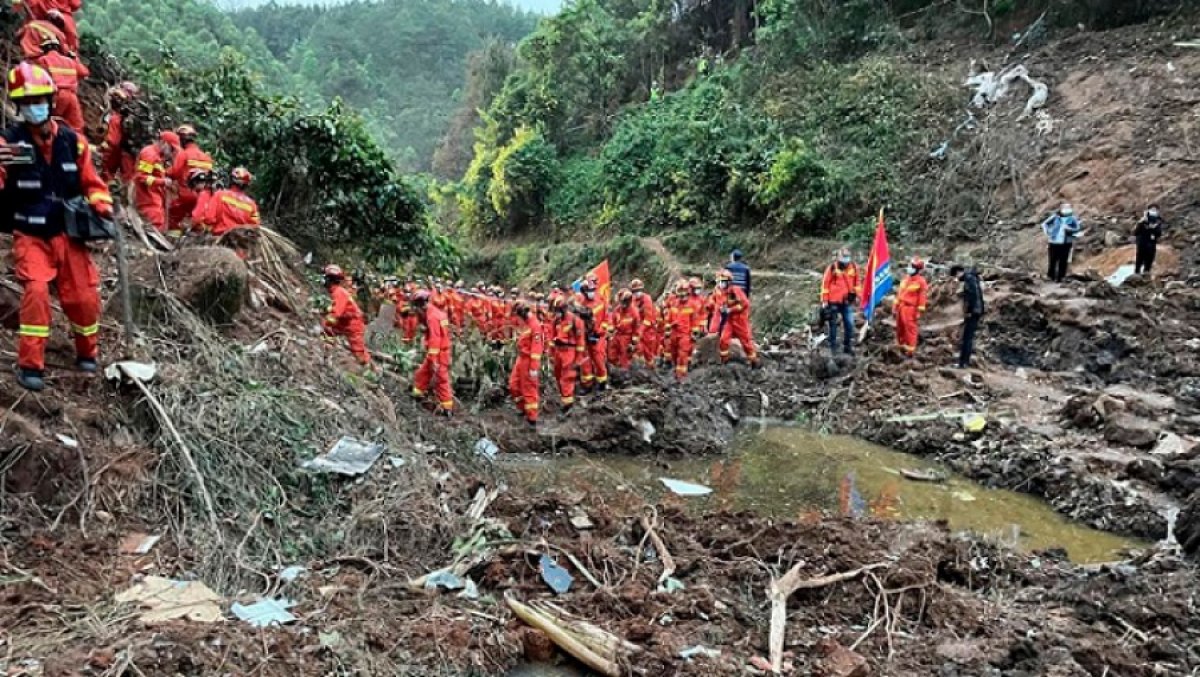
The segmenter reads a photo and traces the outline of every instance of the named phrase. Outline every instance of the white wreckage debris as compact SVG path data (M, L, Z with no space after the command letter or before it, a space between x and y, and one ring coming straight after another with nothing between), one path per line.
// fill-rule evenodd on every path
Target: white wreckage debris
M998 73L990 71L981 73L974 73L966 78L963 86L974 87L975 92L970 105L974 108L988 108L1007 96L1014 82L1018 80L1024 81L1031 88L1031 93L1026 102L1024 110L1019 119L1023 119L1032 115L1046 104L1049 94L1049 88L1045 83L1031 78L1025 66L1019 64ZM975 64L973 60L971 70L974 71Z

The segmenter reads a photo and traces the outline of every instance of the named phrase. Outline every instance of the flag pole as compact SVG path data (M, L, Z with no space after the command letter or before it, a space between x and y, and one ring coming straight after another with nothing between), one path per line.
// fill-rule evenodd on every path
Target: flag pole
M876 231L873 237L870 254L868 256L866 274L872 276L872 282L875 274L872 264L878 263L873 260L876 254L879 235L879 229L884 222L884 208L880 207ZM865 318L864 324L858 335L856 343L861 345L870 331L871 327L871 318ZM872 307L872 318L876 309L872 303L875 292L874 281L872 285L870 297L864 294L863 305L863 310L870 304Z

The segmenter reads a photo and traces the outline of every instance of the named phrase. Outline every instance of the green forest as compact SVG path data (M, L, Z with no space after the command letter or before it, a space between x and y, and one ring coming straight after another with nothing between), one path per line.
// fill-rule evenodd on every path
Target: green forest
M539 17L495 0L392 0L348 3L327 8L269 4L228 14L204 0L93 0L82 15L83 30L96 35L120 54L153 64L167 58L184 67L210 67L220 62L223 54L237 55L272 90L315 104L340 99L363 115L373 136L403 170L429 171L437 148L464 98L464 82L470 55L491 43L514 44L531 31Z
M687 242L727 241L732 232L839 235L852 240L865 238L879 207L889 208L893 232L929 231L947 225L937 195L958 195L957 218L981 215L987 205L970 203L969 176L932 170L929 155L962 118L963 94L950 77L934 78L920 63L920 44L936 37L996 46L1034 25L1031 41L1061 27L1119 25L1172 11L1179 3L1105 0L1001 0L984 4L927 0L751 0L662 2L658 0L575 0L519 44L514 68L485 108L469 168L454 189L455 221L476 237L505 237L546 226L567 234L589 230L612 234L686 233ZM931 190L911 190L917 177L929 178ZM934 182L962 182L947 190L935 190Z
M921 44L937 37L996 46L1034 25L1027 41L1079 23L1111 27L1171 11L1177 3L1149 0L996 0L983 13L933 0L728 0L572 0L555 16L540 19L496 0L383 0L326 7L265 5L226 14L199 0L94 0L84 29L127 53L133 71L160 92L169 117L201 122L222 158L248 163L267 180L277 219L291 220L301 242L364 248L382 264L426 252L429 267L454 267L462 243L530 234L568 239L657 234L682 253L740 243L746 236L829 235L860 241L870 233L873 216L883 206L896 237L928 235L951 225L943 196L953 196L955 218L975 219L988 209L970 171L942 171L970 150L954 147L942 166L928 158L962 117L963 94L953 78L933 76L920 62Z

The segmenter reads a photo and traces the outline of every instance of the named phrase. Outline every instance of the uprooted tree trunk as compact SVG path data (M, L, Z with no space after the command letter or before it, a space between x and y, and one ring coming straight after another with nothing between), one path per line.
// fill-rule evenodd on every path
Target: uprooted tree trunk
M769 644L771 669L777 674L782 671L787 615L787 600L796 590L817 588L852 579L874 569L885 567L887 563L875 563L846 572L808 579L800 579L800 572L806 563L799 562L780 578L772 580L768 595L772 605Z

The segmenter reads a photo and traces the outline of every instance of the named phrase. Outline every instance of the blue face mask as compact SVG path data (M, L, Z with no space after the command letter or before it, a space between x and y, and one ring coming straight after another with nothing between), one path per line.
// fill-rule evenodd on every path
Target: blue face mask
M850 264L851 262L851 257L847 256L846 256L839 258L839 263L840 263L844 266Z
M38 125L45 123L50 118L50 105L47 103L24 105L20 107L20 112L23 119L28 123Z

